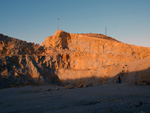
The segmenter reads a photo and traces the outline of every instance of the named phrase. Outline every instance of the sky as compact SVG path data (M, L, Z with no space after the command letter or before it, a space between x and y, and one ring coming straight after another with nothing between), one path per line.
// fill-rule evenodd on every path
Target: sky
M41 44L45 39L46 37L51 36L58 30L58 17L59 19L59 28L64 31L71 33L94 33L105 34L105 29L107 26L107 35L125 43L142 46L150 47L150 0L0 0L0 33L29 42L33 42Z

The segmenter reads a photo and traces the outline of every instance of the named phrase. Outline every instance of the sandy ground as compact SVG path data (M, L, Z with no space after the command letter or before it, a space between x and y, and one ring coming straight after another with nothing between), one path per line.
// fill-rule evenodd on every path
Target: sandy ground
M150 113L150 86L132 86L125 84L109 84L105 85L102 85L84 88L64 89L66 88L55 86L56 85L38 86L28 86L17 88L0 89L0 113Z

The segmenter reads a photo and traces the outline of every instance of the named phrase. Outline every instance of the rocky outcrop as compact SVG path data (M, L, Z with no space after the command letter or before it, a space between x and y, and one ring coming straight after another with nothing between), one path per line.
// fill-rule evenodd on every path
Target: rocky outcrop
M0 79L0 88L4 87L17 86L31 84L46 83L50 84L51 83L60 83L59 79L55 73L56 62L58 62L56 57L44 56L28 56L30 55L23 56L19 55L21 56L1 56L0 59Z
M59 48L64 49L68 48L68 44L70 43L70 34L62 31L60 30L59 30L54 34L55 35L51 37L51 36L45 39L47 40L43 42L42 45L43 46L48 47Z
M54 35L47 38L46 39L41 45L47 48L48 47L54 48L62 51L68 52L69 49L69 52L84 53L94 54L98 54L103 55L101 54L108 55L117 56L132 57L125 60L132 59L130 60L142 59L150 57L149 52L150 52L150 48L143 47L126 44L118 41L110 37L104 36L106 35L96 34L73 34L58 30Z
M0 88L30 84L49 83L47 84L56 83L58 84L71 82L81 83L77 86L88 86L91 84L105 83L104 82L106 79L114 83L116 79L122 71L126 76L122 77L123 81L137 84L142 81L147 81L143 83L148 83L150 80L148 75L149 73L149 69L150 65L144 62L149 62L150 56L150 48L131 45L123 43L112 38L101 34L94 34L90 33L86 34L73 34L65 32L61 30L57 30L54 36L48 36L41 46L33 43L29 43L0 34ZM138 61L142 62L139 64L145 68L138 67L137 71L136 66L131 64ZM129 80L129 78L134 75L133 80ZM82 80L86 81L86 84L84 84ZM132 70L131 67L135 67ZM137 74L133 73L133 72L139 73ZM147 79L143 78L146 77Z
M62 63L63 62L64 66L59 65L57 70L57 74L60 79L63 80L71 79L72 80L76 79L94 77L92 76L101 77L106 77L106 78L115 76L123 70L124 65L125 65L129 62L131 62L142 59L150 58L150 48L131 45L123 43L112 38L104 35L98 34L90 34L92 33L86 34L73 34L58 30L54 35L53 37L49 37L45 40L49 40L49 43L44 44L46 43L41 44L47 49L50 47L56 49L62 57L61 58Z
M24 41L10 37L6 36L2 34L0 34L0 55L7 56L12 56L16 55L14 56L21 55L28 55L26 54L31 55L35 55L44 54L45 51L43 47L38 44L30 43L26 43L28 42Z

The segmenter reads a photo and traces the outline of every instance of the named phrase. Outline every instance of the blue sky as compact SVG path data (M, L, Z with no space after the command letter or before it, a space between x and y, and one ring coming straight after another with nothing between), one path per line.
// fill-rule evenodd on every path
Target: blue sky
M105 34L105 27L107 27L107 34L112 37L120 41L131 44L150 47L150 0L0 0L0 33L16 38L22 39L28 42L33 42L41 44L47 36L53 35L57 30L57 18L60 17L60 29L72 33L96 33Z

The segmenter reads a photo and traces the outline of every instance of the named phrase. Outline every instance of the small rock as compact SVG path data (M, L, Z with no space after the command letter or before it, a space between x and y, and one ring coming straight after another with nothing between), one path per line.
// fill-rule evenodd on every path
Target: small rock
M78 81L77 83L77 87L80 88L82 88L84 84L84 82L82 81Z
M70 85L66 85L65 88L68 89L73 89L75 87L73 85L69 84Z
M60 88L58 87L56 87L56 90L60 90Z
M89 86L85 83L83 86L83 88L85 88Z
M53 91L53 90L49 88L47 91Z

